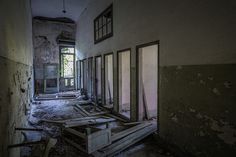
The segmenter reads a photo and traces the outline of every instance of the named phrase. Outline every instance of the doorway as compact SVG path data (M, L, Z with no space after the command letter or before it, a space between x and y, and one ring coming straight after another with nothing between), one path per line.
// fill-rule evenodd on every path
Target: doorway
M113 108L113 53L108 53L110 54L105 54L104 57L104 66L105 72L104 71L105 84L105 88L104 86L105 92L104 94L105 98L105 107L109 108Z
M100 56L96 56L95 59L95 99L96 103L101 104L102 94L101 88L102 84L102 77L101 79L102 73L101 75L102 67L102 57Z
M158 44L159 43L155 42L153 43L145 44L137 47L137 65L138 69L137 73L138 77L138 91L137 96L138 94L137 100L138 98L138 119L141 120L145 120L150 119L157 118L158 102L158 50Z
M82 85L83 89L82 87L82 93L86 94L87 92L87 71L88 73L87 68L87 59L83 59L82 62L82 67L81 65L82 69Z
M121 114L128 118L130 118L130 58L131 50L129 49L126 50L118 51L118 62L117 60L118 66L118 95L119 113Z
M65 91L74 90L75 88L75 50L74 46L60 46L60 91Z
M88 97L92 99L93 97L93 58L91 57L89 58L88 59L88 88L87 86L88 90Z

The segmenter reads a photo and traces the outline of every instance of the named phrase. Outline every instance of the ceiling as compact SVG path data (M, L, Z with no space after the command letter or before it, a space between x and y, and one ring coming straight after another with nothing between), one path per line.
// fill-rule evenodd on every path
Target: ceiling
M65 0L65 7L66 13L63 13L63 0L31 0L32 9L32 13L33 17L39 16L53 18L64 17L69 18L75 21L77 21L79 17L83 11L86 7L89 2L89 0Z

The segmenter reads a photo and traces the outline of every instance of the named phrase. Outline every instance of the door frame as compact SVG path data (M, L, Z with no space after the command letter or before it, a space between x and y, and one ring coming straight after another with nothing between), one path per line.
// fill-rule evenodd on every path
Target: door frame
M157 45L157 80L158 78L157 83L157 120L158 126L160 126L159 121L159 107L160 103L159 102L159 98L158 93L161 93L159 92L160 86L160 82L159 84L160 78L160 73L159 75L160 69L160 56L159 58L160 50L160 43L158 39L157 41L155 41L139 45L136 46L136 120L139 121L139 91L139 49L142 48L150 46ZM159 130L159 127L158 128Z
M59 69L60 67L59 72L59 77L60 75L59 83L60 85L61 83L61 78L62 78L66 79L63 77L61 77L62 69L61 71L62 66L61 59L62 54L72 55L74 56L73 59L73 75L74 83L72 91L73 90L74 90L76 86L75 85L75 80L76 82L75 77L75 71L76 73L75 68L75 61L76 63L75 56L76 58L75 51L75 45L59 45ZM73 54L67 53L62 53L61 50L63 48L67 48L65 47L74 48L74 52ZM59 91L62 91L61 87L59 84ZM71 90L66 90L69 91Z
M119 102L120 104L119 99L120 94L119 96L119 89L120 91L119 87L120 83L119 85L119 67L120 69L119 60L119 54L121 53L125 53L123 52L129 51L130 55L130 66L129 64L130 68L130 92L129 90L130 94L130 115L129 119L131 119L132 112L131 97L131 93L132 95L131 90L131 56L132 52L131 48L125 48L127 49L118 50L117 53L117 103L118 113L120 113Z
M106 78L105 80L106 76L106 64L105 60L106 56L112 55L112 66L113 66L112 70L112 74L113 84L112 83L113 89L113 96L112 94L113 98L113 110L114 108L114 56L113 52L110 52L103 55L103 62L104 60L103 64L104 70L103 76L104 80L104 87L103 85L104 91L103 95L104 103L105 107L107 105L106 102Z
M97 58L99 58L100 56L101 60L101 68L100 66L101 74L100 73L101 77L100 80L101 78L100 86L101 84L101 100L102 98L102 55L98 55L94 57L94 89L95 103L99 104L98 103L98 92L96 79L97 77L97 67L98 69L97 64Z

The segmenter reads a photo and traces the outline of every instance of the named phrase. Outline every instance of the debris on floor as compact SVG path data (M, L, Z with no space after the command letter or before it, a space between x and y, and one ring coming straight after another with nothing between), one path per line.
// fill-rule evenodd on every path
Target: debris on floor
M150 141L144 142L149 136L156 132L157 128L156 120L145 121L141 122L132 122L127 118L121 114L113 113L112 111L94 103L89 100L67 99L68 98L63 99L35 100L31 107L31 112L28 120L29 122L29 128L18 128L16 129L23 132L26 131L25 137L29 141L36 141L44 140L43 144L35 145L27 145L26 147L22 147L21 152L21 157L80 157L95 156L93 157L112 156L135 156L139 156L135 151L144 151L143 154L147 153L146 148L147 146L155 150L156 145L147 145ZM151 152L151 156L159 156L164 157L172 155L164 154L156 151ZM80 98L80 95L76 96Z

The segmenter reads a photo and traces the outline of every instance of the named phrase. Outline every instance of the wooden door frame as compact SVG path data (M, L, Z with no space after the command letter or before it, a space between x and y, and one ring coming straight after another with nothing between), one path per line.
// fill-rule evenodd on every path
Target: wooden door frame
M157 70L157 80L158 78L157 83L157 119L158 127L159 125L160 127L159 120L159 107L160 103L158 94L159 92L160 87L159 83L160 79L160 73L159 75L160 69L160 56L159 58L160 50L160 41L158 40L156 41L155 41L139 45L136 46L136 120L140 121L139 120L139 49L142 48L150 46L157 45L157 67L158 65ZM159 131L159 127L158 128Z
M120 97L119 92L119 84L120 86L119 81L119 67L120 69L119 60L119 54L123 53L127 51L129 51L130 55L130 66L129 64L130 68L130 83L131 81L131 56L132 52L131 48L125 48L127 49L118 50L117 53L117 103L118 113L120 113L119 102L120 104L119 99L119 95ZM131 119L131 117L132 113L131 115L132 110L131 101L131 93L132 95L131 90L131 82L130 84L130 92L129 90L130 94L130 115L129 119Z

